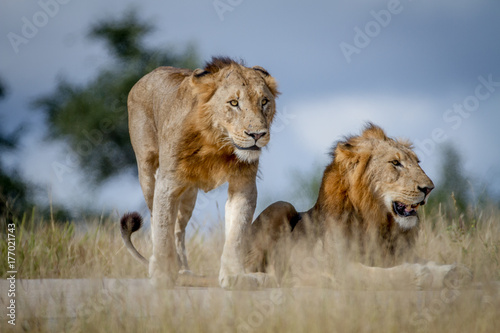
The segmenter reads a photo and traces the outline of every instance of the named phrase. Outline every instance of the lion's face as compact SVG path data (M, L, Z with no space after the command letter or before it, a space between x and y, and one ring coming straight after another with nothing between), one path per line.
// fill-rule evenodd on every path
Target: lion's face
M366 129L361 136L355 137L342 144L339 152L346 160L354 165L351 177L358 179L363 179L363 184L369 184L374 200L377 200L403 229L409 229L414 227L419 223L418 211L419 207L426 203L429 194L435 186L419 165L419 161L409 142L388 138L380 128L373 126ZM360 200L368 200L365 196Z
M276 107L275 98L278 94L275 81L265 70L259 67L249 68L239 65L232 65L214 74L194 73L193 82L195 86L205 99L203 106L211 116L211 125L218 133L221 145L229 145L239 160L246 162L253 162L259 158L262 148L267 145L270 139L270 126L274 116Z
M374 175L375 191L382 196L386 209L392 214L396 222L404 229L408 229L416 226L419 220L418 213L418 208L422 205L426 203L429 193L434 187L433 183L421 168L417 157L408 144L401 142L388 139L391 141L382 141L373 149L373 161L369 164L370 173Z

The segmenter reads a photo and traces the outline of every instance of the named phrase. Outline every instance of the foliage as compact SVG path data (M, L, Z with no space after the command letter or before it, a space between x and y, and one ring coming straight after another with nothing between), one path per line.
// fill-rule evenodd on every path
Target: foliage
M3 99L5 96L6 92L6 88L1 78L0 79L0 99Z
M495 204L495 198L491 196L488 190L488 185L482 185L473 180L463 169L463 160L459 152L456 147L450 144L440 146L441 160L439 172L439 177L436 182L436 188L430 195L428 204L424 207L426 212L435 212L445 215L450 224L457 223L463 230L473 229L484 208Z
M297 171L293 171L289 179L293 179L292 198L292 202L298 211L307 211L316 203L323 175L324 166L318 164L314 164L310 172L304 174Z
M187 68L195 68L198 62L194 48L189 46L182 52L175 52L171 48L167 50L146 47L144 43L145 38L153 29L151 25L140 20L132 11L122 17L99 22L91 27L89 35L92 39L104 42L111 56L110 66L100 71L93 80L83 85L74 84L66 80L61 80L52 94L38 98L33 107L42 109L47 115L50 139L59 139L67 141L80 166L97 182L102 181L129 167L135 166L135 158L129 140L126 103L128 93L134 84L144 75L157 67L165 65Z
M28 189L26 185L17 174L8 173L0 163L0 219L5 219L11 222L14 215L18 214L24 210L29 206L28 201Z
M16 172L7 171L1 160L0 161L0 219L5 219L11 222L13 215L18 214L25 210L28 206L28 187ZM16 148L17 140L16 136L10 136L0 133L0 152L8 151ZM5 97L6 88L1 79L0 80L0 99Z
M440 149L442 158L440 168L439 181L435 189L430 197L435 202L444 204L448 207L456 207L457 210L462 213L466 211L470 199L469 195L471 187L469 180L463 169L463 160L456 148L450 144L440 146Z
M11 223L16 221L17 217L23 214L23 212L31 210L34 205L33 200L34 192L39 189L36 185L26 181L16 170L9 170L0 159L0 226L3 223ZM20 130L16 130L13 134L9 135L0 133L0 153L16 150L18 147L19 136ZM60 220L67 220L70 214L65 210L58 206L52 207L41 207L40 212L41 216L49 216L56 217ZM0 79L0 99L6 95L2 95L6 90Z
M34 206L34 193L39 190L39 186L26 181L15 171L6 170L0 162L0 225L7 223L17 223L18 217L23 215L24 212L31 210ZM39 208L39 216L47 218L51 217L57 219L57 221L67 221L70 217L70 213L65 209L58 205L52 206L44 206ZM0 142L0 152L5 148Z

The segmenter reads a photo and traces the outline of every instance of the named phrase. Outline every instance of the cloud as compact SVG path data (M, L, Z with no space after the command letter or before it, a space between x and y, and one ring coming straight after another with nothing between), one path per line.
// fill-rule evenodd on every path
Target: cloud
M498 134L496 127L500 120L500 115L497 111L500 100L500 95L496 94L489 100L483 102L477 110L464 120L460 128L454 129L442 119L444 112L453 106L455 99L415 96L371 94L348 95L331 95L313 99L300 100L289 104L290 112L296 117L290 124L290 138L294 138L293 142L301 148L295 147L294 158L297 169L305 172L310 169L314 161L329 162L327 155L334 143L347 135L359 133L367 120L382 127L390 137L406 138L413 142L421 160L423 169L434 179L438 180L441 160L439 153L439 145L445 142L451 142L463 156L465 172L477 180L490 184L493 192L499 192L500 181L494 179L500 175L500 155L492 153L492 144L497 141ZM443 140L432 143L432 147L424 145L432 138L432 133L437 130L442 132ZM455 101L461 102L463 98Z
M13 156L9 164L16 165L18 171L26 181L37 185L38 190L35 194L35 201L39 204L53 204L60 205L74 212L84 209L91 208L96 212L114 210L122 212L141 208L145 205L137 178L129 173L120 174L98 187L94 186L83 171L74 163L72 153L63 141L47 141L43 139L43 131L36 131L24 136L20 144L20 150Z
M391 137L405 137L410 139L419 137L418 133L437 118L432 111L436 109L436 105L430 100L425 100L419 97L407 96L355 95L346 96L329 96L317 100L300 102L291 107L293 113L297 115L298 121L291 123L296 135L301 135L301 142L306 150L321 154L329 150L333 143L347 135L359 133L366 122L372 122L384 128Z

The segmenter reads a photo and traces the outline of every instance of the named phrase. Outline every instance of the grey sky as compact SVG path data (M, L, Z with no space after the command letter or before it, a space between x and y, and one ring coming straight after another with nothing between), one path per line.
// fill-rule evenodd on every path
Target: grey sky
M292 171L310 172L314 165L325 165L328 161L327 153L334 142L347 134L359 132L365 121L372 121L384 127L390 136L408 137L416 144L425 170L435 179L439 157L434 147L440 141L454 141L466 159L465 168L500 192L500 156L498 152L500 115L500 1L431 0L371 1L281 1L247 0L129 1L117 0L99 1L59 0L57 9L53 4L55 0L41 0L42 4L52 3L44 22L43 7L36 1L2 0L0 27L0 75L9 87L7 99L0 103L1 130L13 130L22 122L28 122L29 135L23 141L23 150L19 156L8 156L11 163L19 162L21 172L34 181L42 182L56 202L96 204L105 209L129 210L141 206L142 196L137 180L124 176L112 181L95 195L89 195L82 175L76 171L60 182L51 168L54 161L64 161L67 154L62 146L41 142L43 120L40 113L28 107L33 98L51 91L60 75L72 82L85 82L109 62L103 46L87 39L86 34L90 24L107 17L117 16L133 5L142 17L150 19L157 29L148 40L149 45L182 48L189 42L195 45L203 59L220 54L245 59L248 65L261 65L278 79L282 93L278 101L280 116L276 121L269 148L262 156L258 211L266 200L291 199L290 192L293 182ZM17 54L9 38L9 32L22 37L26 20L40 25L25 44L19 44ZM213 195L223 208L223 190ZM465 103L461 113L453 110ZM491 81L486 88L483 81Z

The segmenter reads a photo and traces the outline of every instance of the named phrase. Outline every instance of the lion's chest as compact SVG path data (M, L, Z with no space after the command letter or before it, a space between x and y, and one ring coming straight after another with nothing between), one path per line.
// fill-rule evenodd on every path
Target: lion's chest
M237 163L235 163L235 157L223 154L205 154L202 150L189 156L185 156L179 160L178 167L177 169L179 178L193 186L201 189L206 192L207 192L220 186L229 180L232 175L239 172Z
M198 172L193 173L199 177L191 177L191 182L197 187L205 192L210 191L222 185L227 182L229 178L227 174L221 170L214 170L210 173L208 173L204 170L198 170Z

